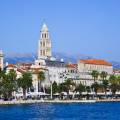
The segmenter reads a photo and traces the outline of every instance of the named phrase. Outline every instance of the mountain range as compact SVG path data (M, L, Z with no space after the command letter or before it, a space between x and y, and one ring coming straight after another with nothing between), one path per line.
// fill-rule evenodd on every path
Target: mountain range
M9 54L5 56L5 62L7 62L11 64L15 64L19 62L34 62L35 60L36 58L37 60L37 54L33 53L22 54L18 53L11 53L13 54ZM83 59L94 59L94 57L81 54L73 55L74 54L59 53L53 53L53 56L58 60L62 59L66 62L76 63L78 61L76 60ZM120 62L114 61L108 61L113 65L114 69L120 69Z

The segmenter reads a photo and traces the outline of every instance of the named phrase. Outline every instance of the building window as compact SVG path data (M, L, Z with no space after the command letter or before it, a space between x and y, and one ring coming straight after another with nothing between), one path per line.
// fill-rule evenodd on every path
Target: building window
M45 47L45 42L43 42L43 47Z

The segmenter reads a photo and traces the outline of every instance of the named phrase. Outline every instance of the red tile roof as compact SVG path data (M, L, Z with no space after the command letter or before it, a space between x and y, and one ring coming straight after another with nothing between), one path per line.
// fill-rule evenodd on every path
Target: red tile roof
M12 67L12 68L16 66L13 64L8 64L7 67Z
M79 61L85 64L89 64L100 65L112 66L112 64L104 60L91 59L89 60L81 60Z
M32 68L31 71L32 69L33 74L37 74L41 71L45 71L49 69L43 68Z
M67 64L66 67L69 68L77 68L77 64Z

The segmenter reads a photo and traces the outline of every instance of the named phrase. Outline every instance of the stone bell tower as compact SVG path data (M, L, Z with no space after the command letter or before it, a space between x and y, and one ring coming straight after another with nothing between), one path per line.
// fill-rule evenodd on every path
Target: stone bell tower
M41 30L40 35L40 37L38 49L38 59L42 59L40 58L44 59L49 58L52 56L52 49L50 37L48 28L46 24L44 23Z

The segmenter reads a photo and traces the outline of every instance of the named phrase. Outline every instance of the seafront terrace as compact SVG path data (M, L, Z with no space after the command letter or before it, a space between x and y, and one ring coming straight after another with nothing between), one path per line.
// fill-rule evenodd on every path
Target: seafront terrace
M41 103L86 103L103 102L116 102L120 101L120 92L116 92L116 96L114 97L112 97L112 93L111 92L107 92L107 94L103 93L99 93L98 92L97 97L93 91L93 93L89 93L83 92L82 94L76 93L77 94L73 93L70 93L69 95L65 92L64 91L61 97L61 94L57 93L52 95L40 92L36 93L38 92L33 92L31 93L27 93L26 95L26 99L23 99L23 94L16 94L16 96L11 101L7 100L9 101L4 101L2 98L0 101L0 105L18 104L24 104Z

